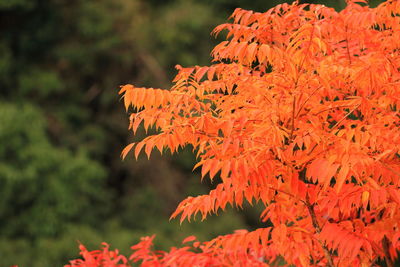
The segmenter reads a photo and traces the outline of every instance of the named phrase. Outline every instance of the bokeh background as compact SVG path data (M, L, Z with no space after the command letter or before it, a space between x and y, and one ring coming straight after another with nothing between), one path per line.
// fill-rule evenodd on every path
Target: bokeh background
M262 225L258 219L258 207L244 207L244 211L228 210L203 222L183 223L168 218L179 202L188 196L207 192L213 185L205 180L201 183L197 172L191 172L195 159L190 150L185 148L179 155L160 156L156 152L149 162L144 156L135 161L131 155L123 162L119 154L126 144L145 135L141 130L136 138L127 131L128 117L118 95L119 85L132 83L138 86L168 88L175 73L174 65L209 65L210 51L220 40L210 36L212 29L219 24L224 23L237 6L262 12L284 1L258 0L6 0L0 0L0 267L17 264L21 267L63 266L70 259L78 257L78 242L82 242L90 249L96 249L103 240L128 255L130 246L139 241L140 236L156 234L156 246L161 249L180 244L183 237L193 234L203 241L241 228L253 229ZM340 10L345 5L343 0L315 1ZM374 7L380 1L370 1Z

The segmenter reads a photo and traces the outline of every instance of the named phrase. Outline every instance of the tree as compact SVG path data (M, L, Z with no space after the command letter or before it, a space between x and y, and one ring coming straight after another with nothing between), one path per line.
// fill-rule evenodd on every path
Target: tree
M89 252L82 246L83 260L72 261L70 266L96 266L103 260L113 261L114 266L129 266L129 261L140 262L145 266L269 266L282 259L289 265L304 266L370 266L386 262L386 266L394 266L400 247L400 131L399 97L400 71L400 6L398 1L388 1L375 8L369 8L363 0L348 1L345 9L339 13L323 5L283 4L262 13L236 9L232 16L233 22L218 26L213 33L228 30L227 39L215 47L212 53L214 64L210 66L186 68L177 65L178 72L171 90L165 90L124 85L120 90L127 110L133 108L129 128L135 133L141 123L148 129L154 129L158 132L126 147L121 154L123 158L133 148L136 159L143 149L149 158L153 150L177 152L181 147L191 145L199 160L194 168L201 168L202 179L207 176L217 184L207 195L189 197L181 202L171 217L189 220L199 214L203 220L209 215L225 209L228 204L239 207L246 201L251 204L261 202L265 208L260 217L267 227L253 231L239 230L232 234L221 236L206 242L198 242L191 236L183 241L193 243L182 248L172 248L168 253L151 250L152 237L146 237L131 249L135 250L128 260L106 247L102 250Z
M106 177L104 169L98 164L92 160L88 159L84 153L75 153L55 146L48 141L46 134L46 120L42 113L34 106L26 103L18 105L0 101L0 167L0 192L2 199L0 206L0 223L1 231L0 242L1 254L3 258L2 263L6 266L17 263L21 266L44 266L64 262L74 254L68 254L71 248L66 240L75 234L78 224L81 229L90 225L98 225L96 218L101 217L108 213L111 197L105 189ZM48 253L40 253L50 245L53 249ZM83 231L79 231L79 236L85 240ZM92 209L93 205L103 207L100 209ZM59 262L61 253L64 260ZM22 255L15 259L17 253ZM71 221L78 222L73 225ZM76 242L76 237L71 242Z

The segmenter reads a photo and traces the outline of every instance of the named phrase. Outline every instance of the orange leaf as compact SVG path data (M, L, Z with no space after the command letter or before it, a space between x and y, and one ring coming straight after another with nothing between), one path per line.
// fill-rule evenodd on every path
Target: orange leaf
M182 241L182 245L183 244L194 241L195 239L196 241L196 237L193 235L187 237Z
M128 145L123 149L123 151L121 153L122 160L123 158L124 160L126 156L135 144L136 143L132 143Z

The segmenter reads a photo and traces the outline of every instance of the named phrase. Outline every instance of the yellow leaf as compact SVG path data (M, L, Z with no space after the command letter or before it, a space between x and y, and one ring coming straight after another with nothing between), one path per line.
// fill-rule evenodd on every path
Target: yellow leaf
M369 198L370 193L368 191L364 191L362 194L362 202L364 206L368 206L367 205Z

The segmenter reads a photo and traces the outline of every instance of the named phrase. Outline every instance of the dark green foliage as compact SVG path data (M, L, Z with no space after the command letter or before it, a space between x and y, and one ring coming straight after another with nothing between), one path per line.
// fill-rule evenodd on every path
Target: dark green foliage
M82 152L71 152L63 148L59 148L49 143L46 132L46 120L38 109L29 104L13 104L0 102L0 172L0 222L1 236L0 249L1 253L23 253L22 258L12 255L2 254L3 258L9 258L10 260L19 261L24 258L32 260L34 255L29 247L41 247L44 242L50 245L57 244L56 238L63 236L73 222L92 227L96 226L98 219L109 213L110 201L110 194L105 186L106 171L100 164L90 159ZM48 256L55 255L55 259L59 258L57 247ZM98 209L92 209L93 205Z

